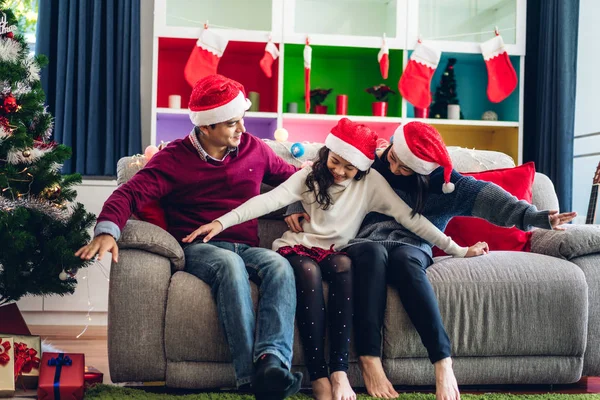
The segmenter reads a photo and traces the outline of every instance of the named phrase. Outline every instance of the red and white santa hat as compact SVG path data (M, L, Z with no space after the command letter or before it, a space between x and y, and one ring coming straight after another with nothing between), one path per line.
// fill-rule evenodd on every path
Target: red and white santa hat
M449 154L441 136L437 130L431 125L420 122L411 122L397 128L394 134L393 141L393 149L397 156L404 164L417 173L423 175L428 175L440 166L444 167L444 183L441 190L445 193L450 193L454 191L454 185L450 180L452 169L452 162Z
M378 138L377 134L366 126L361 124L352 122L347 118L342 118L326 137L325 144L329 149L352 164L358 169L362 171L368 170L371 166L374 160L376 144Z
M190 119L195 126L204 126L224 122L241 115L250 108L252 103L246 97L243 85L238 82L218 74L214 74L205 77L197 81L193 88L190 98L188 106L190 113Z

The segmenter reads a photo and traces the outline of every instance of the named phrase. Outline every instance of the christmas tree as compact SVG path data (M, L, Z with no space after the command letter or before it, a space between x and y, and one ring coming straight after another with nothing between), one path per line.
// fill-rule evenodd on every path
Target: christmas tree
M454 66L457 62L456 58L449 58L446 68L442 76L440 84L437 88L434 96L434 100L430 108L429 114L431 118L447 118L447 109L449 104L459 104L458 96L456 90L457 83L456 85ZM463 117L461 111L461 120Z
M88 263L74 256L74 252L89 241L88 229L94 221L94 216L86 211L80 203L72 204L77 194L71 187L82 180L79 174L61 175L62 163L71 157L71 149L52 141L53 121L44 104L45 96L40 83L40 68L48 63L44 56L30 57L24 37L18 32L17 21L12 11L4 8L5 0L0 1L0 305L17 300L25 295L72 294L77 282L75 275L79 268L86 267Z

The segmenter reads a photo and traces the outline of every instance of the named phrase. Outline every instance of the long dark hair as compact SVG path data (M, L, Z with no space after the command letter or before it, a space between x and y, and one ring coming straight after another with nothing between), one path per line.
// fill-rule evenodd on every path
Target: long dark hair
M406 178L413 179L414 185L408 185L411 189L413 186L416 190L407 191L411 200L411 203L415 205L412 209L411 216L413 217L417 214L422 212L424 208L429 188L429 176L419 174L415 172L414 174ZM392 149L391 143L381 155L381 160L389 171L390 167L390 164L388 160L388 154Z
M312 167L312 170L306 178L306 184L309 190L315 193L316 200L323 210L327 210L333 203L329 190L331 186L335 185L334 178L327 166L327 162L330 150L325 145L318 151L318 156ZM359 181L369 172L359 170L353 179Z

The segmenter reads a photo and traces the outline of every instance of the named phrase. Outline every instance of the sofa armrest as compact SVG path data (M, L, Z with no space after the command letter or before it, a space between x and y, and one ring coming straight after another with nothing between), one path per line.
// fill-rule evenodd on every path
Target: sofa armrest
M119 249L135 249L142 250L168 258L173 266L175 270L184 270L185 262L184 252L181 246L174 237L160 227L143 221L133 220L129 220L121 233L118 243Z
M600 253L600 225L566 225L566 231L546 230L538 229L533 232L531 239L531 252L570 260L577 257L595 253Z

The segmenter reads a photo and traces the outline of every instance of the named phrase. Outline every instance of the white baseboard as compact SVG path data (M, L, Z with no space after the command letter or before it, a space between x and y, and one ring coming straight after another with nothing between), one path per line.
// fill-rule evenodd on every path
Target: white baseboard
M74 325L81 326L85 325L96 326L107 326L107 312L94 312L90 313L90 321L87 317L87 312L56 312L46 311L42 312L36 311L22 311L22 314L25 320L28 325Z

